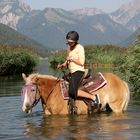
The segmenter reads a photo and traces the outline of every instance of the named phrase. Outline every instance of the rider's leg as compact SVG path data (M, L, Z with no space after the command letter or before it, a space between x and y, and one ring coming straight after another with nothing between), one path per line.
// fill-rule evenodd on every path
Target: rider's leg
M97 99L96 98L95 95L93 95L84 91L80 90L78 90L78 96L80 97L87 98L93 100Z
M80 82L82 77L84 73L85 72L79 71L77 71L71 74L71 78L69 84L69 96L74 99L76 100L77 98L77 93Z
M77 111L77 108L75 104L75 100L77 99L77 93L79 85L79 84L84 73L85 72L79 71L77 71L71 74L71 78L69 84L69 95L70 99L69 103L73 103L71 104L73 109L74 115Z
M99 98L97 94L94 95L81 90L78 90L78 96L81 97L90 99L94 102L92 102L93 106L98 106L99 104Z

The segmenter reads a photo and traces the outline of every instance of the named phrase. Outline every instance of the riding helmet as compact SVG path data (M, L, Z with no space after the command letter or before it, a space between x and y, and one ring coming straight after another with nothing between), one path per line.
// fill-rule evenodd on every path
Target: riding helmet
M79 39L79 34L75 31L69 31L66 36L66 39L71 42L74 41L72 42L77 42Z

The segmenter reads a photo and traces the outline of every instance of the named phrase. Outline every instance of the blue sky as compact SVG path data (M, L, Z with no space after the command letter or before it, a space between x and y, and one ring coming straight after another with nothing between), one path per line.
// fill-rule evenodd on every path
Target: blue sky
M30 5L31 8L34 9L43 9L48 7L57 8L61 8L67 10L77 9L86 7L91 8L97 8L102 10L106 12L111 12L119 8L121 5L130 1L133 1L131 0L22 0L25 2Z

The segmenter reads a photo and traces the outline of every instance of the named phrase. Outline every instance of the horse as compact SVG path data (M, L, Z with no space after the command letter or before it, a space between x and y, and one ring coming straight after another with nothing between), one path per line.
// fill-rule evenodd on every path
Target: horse
M22 107L22 111L27 113L31 113L34 106L41 100L43 110L46 115L50 115L55 114L64 115L69 114L68 105L68 100L64 100L62 96L60 85L60 82L62 82L62 80L57 78L57 77L50 75L45 75L41 74L33 73L27 76L23 73L22 72L22 77L25 82L25 84L22 89L22 96L23 100ZM129 88L127 83L115 74L108 72L102 74L105 78L107 80L107 84L90 94L98 94L100 101L100 107L98 107L98 112L99 110L101 111L105 110L106 111L110 110L111 112L118 113L123 113L127 108L129 102L130 96ZM76 105L78 109L76 114L88 114L88 105L84 102L82 98L76 100ZM80 92L80 90L77 91Z

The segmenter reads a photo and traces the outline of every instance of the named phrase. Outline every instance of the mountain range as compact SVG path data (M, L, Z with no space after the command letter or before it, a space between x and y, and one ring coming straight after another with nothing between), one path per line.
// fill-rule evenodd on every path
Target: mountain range
M48 46L50 48L56 49L65 48L65 37L66 33L70 30L75 30L79 32L80 36L80 42L83 44L110 44L121 45L126 46L132 42L129 41L129 37L140 28L140 0L132 0L131 2L121 6L119 9L111 13L106 13L100 9L92 8L88 8L78 9L70 11L62 9L56 8L46 8L42 10L36 10L29 8L31 7L21 0L0 0L0 23L7 25L17 31L35 40L44 46Z

